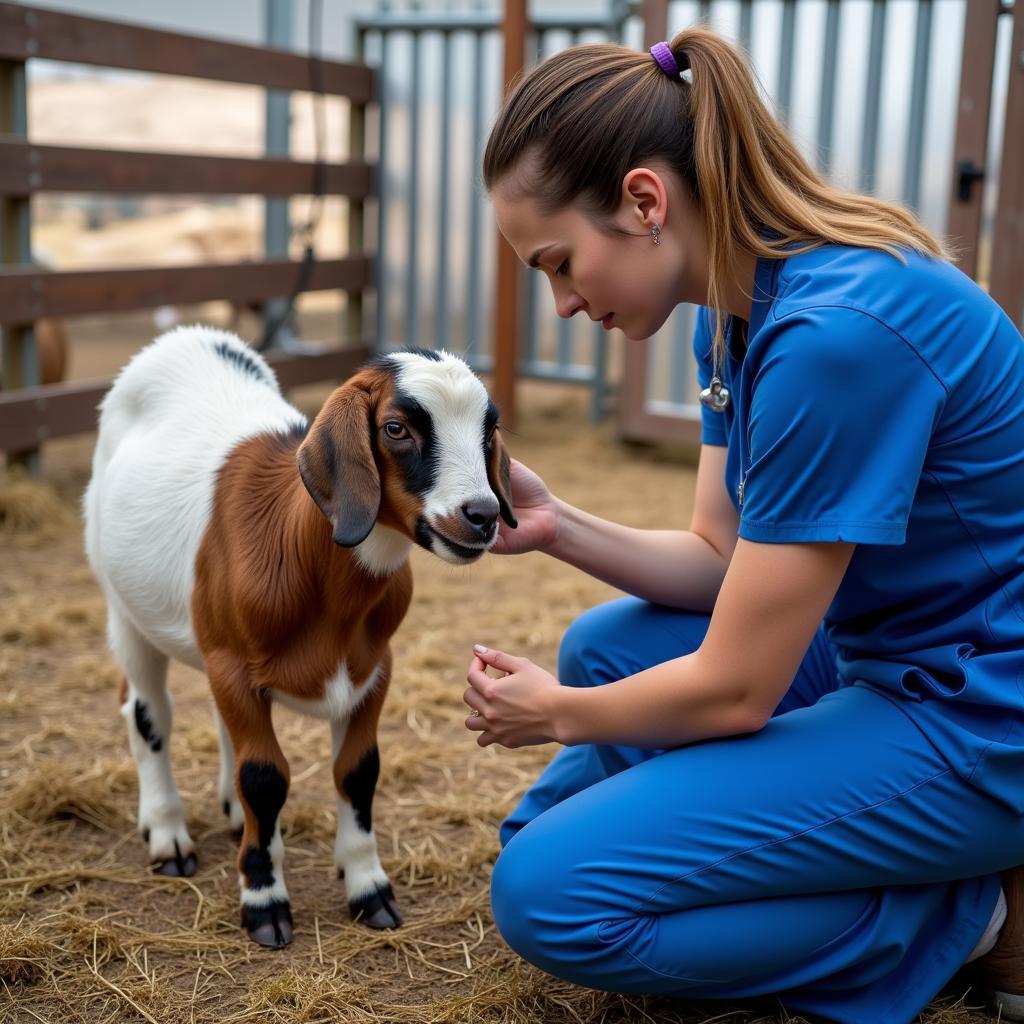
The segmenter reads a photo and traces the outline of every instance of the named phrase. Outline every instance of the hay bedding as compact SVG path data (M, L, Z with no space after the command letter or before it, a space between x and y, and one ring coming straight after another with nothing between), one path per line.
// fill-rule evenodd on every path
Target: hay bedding
M578 611L614 595L610 589L544 557L493 558L462 571L415 551L416 597L394 645L397 665L381 729L382 775L374 810L381 852L408 923L395 933L372 932L349 922L340 885L333 879L333 802L327 729L280 708L274 714L293 774L283 819L287 876L296 921L295 942L286 951L268 952L250 943L239 925L235 849L216 800L216 742L205 678L177 664L170 670L177 715L171 755L201 864L192 880L152 877L134 829L135 774L117 705L118 674L104 651L104 604L84 560L77 509L88 470L88 440L51 446L47 486L11 474L0 480L0 1011L0 1021L89 1022L352 1022L356 1024L554 1024L795 1020L747 1008L682 1005L665 1000L617 997L581 990L526 966L502 945L489 914L488 876L497 851L496 827L554 749L479 750L463 728L463 672L474 640L505 648L553 667L559 635ZM541 388L528 392L523 429L510 448L544 475L558 493L597 512L645 526L687 521L693 472L675 461L612 446L609 432L589 429L579 397ZM988 1019L947 998L923 1017L932 1024L965 1024Z

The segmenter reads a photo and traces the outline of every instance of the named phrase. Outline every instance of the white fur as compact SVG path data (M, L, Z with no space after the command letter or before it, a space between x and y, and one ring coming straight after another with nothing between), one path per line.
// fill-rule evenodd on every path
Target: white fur
M305 715L333 722L342 719L346 721L371 690L378 677L379 669L375 667L367 678L359 683L354 683L349 674L346 664L342 663L333 677L327 681L323 698L318 700L306 700L271 688L270 693L273 699Z
M139 352L124 368L101 404L99 438L93 461L93 475L85 495L86 551L107 598L155 648L202 671L204 666L194 635L190 609L197 552L209 519L217 473L231 450L242 440L267 431L286 431L307 421L282 397L272 372L263 359L233 335L210 327L175 328ZM267 379L259 380L235 367L212 349L218 341L232 347L259 366Z
M354 549L355 556L366 571L375 576L387 576L397 570L407 559L412 542L408 538L394 530L380 525L375 525L366 539Z
M284 847L279 825L277 825L269 847L273 879L271 885L253 889L247 886L245 875L239 874L239 881L242 905L253 907L261 907L276 902L288 903L289 897L283 875Z
M424 496L424 517L432 527L437 519L454 514L465 504L479 500L493 501L493 493L488 479L483 447L483 427L488 404L487 392L478 379L463 361L443 351L438 360L425 359L413 353L395 353L389 357L399 366L395 382L401 390L417 400L431 417L435 435L438 464L434 485ZM444 544L432 539L431 552L451 562L461 563L462 559L447 549ZM489 543L478 545L462 544L468 547L490 548L498 536L496 532Z

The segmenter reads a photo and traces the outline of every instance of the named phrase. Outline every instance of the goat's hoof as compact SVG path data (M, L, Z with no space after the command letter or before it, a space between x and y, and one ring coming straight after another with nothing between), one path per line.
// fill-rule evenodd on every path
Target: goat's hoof
M198 862L196 854L192 852L183 857L178 842L174 841L175 853L174 857L154 862L152 866L154 873L169 877L192 877L197 872Z
M262 946L270 948L281 948L290 944L293 937L293 924L289 904L285 902L274 902L261 907L242 906L242 922L252 940Z
M402 925L403 919L389 883L384 883L375 890L358 899L349 902L349 908L352 919L373 929L394 929Z

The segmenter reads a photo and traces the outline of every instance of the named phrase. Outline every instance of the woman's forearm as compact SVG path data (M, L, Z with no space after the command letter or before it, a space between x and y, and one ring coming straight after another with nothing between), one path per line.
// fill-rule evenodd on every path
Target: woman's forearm
M624 526L596 517L559 500L559 524L556 538L546 552L628 593L652 602L697 611L711 611L728 566L728 559L697 534L688 531L644 530Z
M701 664L700 653L663 663L619 681L595 687L563 686L552 692L551 720L556 739L563 744L610 743L649 749L670 748L707 739L757 731L765 722L764 702L755 698L749 688L732 680L723 679L718 671Z

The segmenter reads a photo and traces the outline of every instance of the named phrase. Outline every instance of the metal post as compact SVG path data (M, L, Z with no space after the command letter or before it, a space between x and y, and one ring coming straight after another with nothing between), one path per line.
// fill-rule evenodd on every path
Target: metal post
M903 196L906 203L915 210L919 208L924 133L927 104L927 88L931 47L932 0L919 0L915 36L915 51L912 75L911 103L908 124L908 135Z
M366 150L366 105L350 102L349 113L349 160L365 160ZM364 203L362 199L350 199L347 206L348 251L350 255L362 252L364 247ZM347 339L360 340L363 335L363 292L348 292L346 299L346 324L345 335ZM364 60L365 41L363 32L359 32L356 52L359 60Z
M881 94L881 80L883 64L887 7L885 0L872 0L869 53L861 153L860 186L865 192L874 190L877 162L878 134Z
M493 379L493 389L500 408L503 422L510 427L515 425L515 389L520 328L519 266L515 252L503 238L499 237L497 268L497 296L495 316L495 353ZM527 26L527 0L505 0L503 25L504 45L504 84L506 93L512 82L524 67Z
M1001 6L999 0L989 0L979 3L968 3L966 10L954 156L954 169L946 230L959 252L959 266L962 271L972 277L977 275L978 245L981 229L983 198L982 182L985 174L998 18Z
M823 174L828 175L831 169L832 159L835 94L838 61L837 57L838 49L840 15L839 0L828 0L822 64L822 80L818 122L817 142L818 166Z
M37 385L41 382L33 324L9 325L3 329L0 362L2 366L3 388L10 389ZM30 215L30 200L26 197L3 197L0 213L0 262L7 264L26 264L32 261ZM27 139L27 104L25 62L0 60L0 132ZM8 454L8 464L22 464L34 477L41 474L40 453L38 447Z
M265 100L265 152L267 156L287 156L290 148L290 92L267 89ZM288 199L267 197L264 201L264 246L266 255L287 257L290 237ZM265 45L279 49L289 49L293 43L292 20L292 5L290 0L264 0L265 32ZM284 297L266 300L263 312L264 330L279 321L286 304ZM282 324L271 347L279 347L283 338L291 331L291 324Z
M1019 329L1024 321L1024 183L1024 103L1024 2L1017 0L1013 9L1013 25L1003 137L1003 150L1000 169L998 202L995 219L989 291Z

